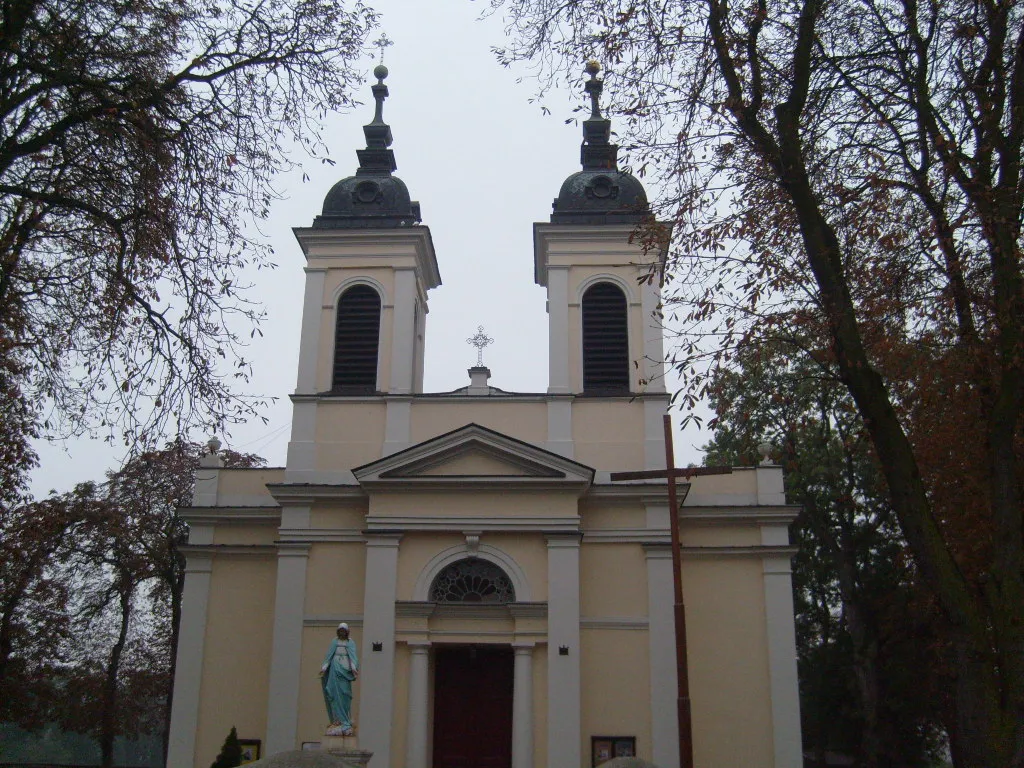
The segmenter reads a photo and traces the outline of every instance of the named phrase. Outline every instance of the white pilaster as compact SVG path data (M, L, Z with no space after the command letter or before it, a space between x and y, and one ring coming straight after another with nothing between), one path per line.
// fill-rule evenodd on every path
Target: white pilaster
M645 454L645 469L665 469L665 450L664 423L663 419L667 405L666 401L659 398L646 398L643 402L644 406Z
M549 320L549 393L563 394L570 392L569 364L569 343L568 268L552 266L547 268L547 300Z
M302 635L307 564L310 545L278 543L277 574L267 716L266 750L269 755L296 749L297 724Z
M574 458L574 445L572 431L572 400L568 398L549 399L547 406L548 429L547 440L547 449L567 458Z
M786 505L783 471L781 466L762 462L756 469L757 491L757 501L759 505ZM788 544L788 538L783 544Z
M650 675L650 699L652 746L652 762L663 768L677 768L679 764L677 704L678 694L676 660L671 548L665 545L650 545L645 547L647 565Z
M326 269L305 268L306 280L302 316L296 394L314 394L318 391L316 378L319 354L321 321L323 314L324 288Z
M411 653L408 686L407 739L405 768L428 768L427 752L428 743L429 703L428 678L429 644L409 644Z
M789 556L770 556L763 559L765 600L775 764L775 768L801 768L803 761L796 655L796 648L790 560ZM788 544L788 531L786 525L763 525L761 529L762 544L766 546L784 546Z
M643 362L641 367L642 375L647 382L643 390L647 392L665 392L663 329L659 306L660 300L660 288L656 280L650 284L643 283L639 286L642 294L643 344Z
M293 411L291 435L287 450L286 481L291 482L308 481L315 470L316 438L316 420L318 403L314 401L293 402Z
M512 768L532 768L534 755L533 732L533 659L534 643L514 645L513 739L512 744Z
M359 689L360 702L358 724L360 746L373 752L375 765L385 768L391 765L390 752L394 666L395 610L398 550L401 534L368 534L367 543L360 684ZM377 643L381 650L373 650Z
M393 397L387 399L386 409L384 442L382 452L384 457L410 447L411 421L411 398Z
M203 554L191 554L187 559L176 661L167 763L168 768L191 768L195 763L195 737L197 731L207 612L212 566L211 556Z
M581 766L580 607L579 555L580 539L578 534L564 536L548 535L548 748L547 765L553 768L559 767L574 768Z
M395 289L391 345L390 381L386 391L397 394L411 394L413 390L416 337L416 311L417 305L416 274L413 268L401 269L394 270Z

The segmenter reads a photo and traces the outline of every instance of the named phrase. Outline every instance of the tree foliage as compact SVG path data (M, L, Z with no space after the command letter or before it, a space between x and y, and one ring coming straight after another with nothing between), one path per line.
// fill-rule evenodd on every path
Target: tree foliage
M0 6L0 368L17 385L22 403L46 403L42 425L49 434L76 434L94 428L130 442L246 417L257 403L235 399L237 385L250 375L243 348L263 313L245 293L246 269L272 267L267 246L254 234L253 222L265 217L275 193L273 176L291 167L293 144L320 154L319 119L329 111L347 106L366 36L376 23L375 14L358 2L348 5L326 0L9 0Z
M220 752L214 762L212 763L211 768L233 768L241 764L242 752L241 746L237 736L236 728L232 726L231 730L225 740Z
M896 526L887 491L864 427L846 391L830 372L783 346L741 349L735 368L717 370L710 384L714 437L705 448L707 464L750 465L757 461L758 446L767 439L784 467L787 498L802 509L790 532L798 550L793 561L793 571L804 752L824 763L825 753L836 752L855 756L857 765L867 768L909 768L934 765L945 708L946 669L936 644L934 603L923 594Z
M690 404L706 394L710 371L733 364L738 345L788 342L833 371L848 391L876 455L893 512L922 583L935 599L957 673L950 683L953 716L946 722L954 758L960 767L995 768L1024 765L1024 520L1021 501L1022 407L1024 400L1024 281L1021 270L1024 113L1024 7L1010 0L766 0L669 2L665 0L496 0L509 13L511 42L503 59L531 58L546 75L595 53L609 62L608 86L622 115L636 170L659 172L669 191L664 208L674 225L673 294L665 306L666 321L680 332L673 362L684 377L681 403Z
M22 506L7 517L0 547L0 717L34 727L55 720L69 730L92 735L99 745L102 765L113 765L115 737L167 732L184 580L184 558L179 548L187 539L187 529L175 511L191 503L195 472L206 447L178 439L158 450L139 454L100 484L82 484L70 493ZM225 467L255 467L265 463L258 456L226 450L219 452Z

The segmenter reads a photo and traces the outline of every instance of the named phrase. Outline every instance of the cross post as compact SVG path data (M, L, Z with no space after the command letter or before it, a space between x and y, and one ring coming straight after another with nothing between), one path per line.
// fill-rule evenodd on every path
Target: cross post
M610 478L613 482L618 481L665 478L667 482L669 507L674 597L674 611L676 642L677 691L677 704L680 768L693 768L693 751L692 722L687 660L687 641L684 600L681 576L681 551L679 527L679 517L681 501L677 501L677 483L680 478L689 479L696 475L727 474L732 472L732 467L701 467L679 468L675 466L671 418L667 413L664 417L664 437L667 469L610 473ZM689 489L688 484L683 495L683 501Z

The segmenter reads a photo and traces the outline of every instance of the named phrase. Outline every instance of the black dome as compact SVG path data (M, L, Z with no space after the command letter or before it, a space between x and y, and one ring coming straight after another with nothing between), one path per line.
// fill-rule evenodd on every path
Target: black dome
M314 228L392 228L413 225L421 221L419 202L411 201L408 189L402 180L392 174L397 167L393 151L389 148L392 142L391 130L382 117L383 103L389 92L383 81L388 75L387 68L380 64L373 72L379 81L371 87L376 103L374 120L363 128L368 147L357 151L360 166L355 174L336 183L326 195L322 213L314 221Z
M551 221L555 223L638 223L651 214L646 194L641 183L633 176L617 169L602 169L598 170L585 170L572 174L563 182L558 197L554 200Z
M610 122L600 114L599 97L604 84L595 76L600 68L595 62L589 62L586 71L592 76L585 86L592 103L592 114L583 124L584 141L581 146L581 162L583 169L571 175L563 182L558 196L553 203L552 223L593 224L638 224L651 215L645 189L637 179L617 166L618 146L610 143Z
M322 213L314 222L314 227L352 227L387 228L413 225L421 220L419 203L411 200L407 186L400 178L386 174L358 174L337 182L326 195Z

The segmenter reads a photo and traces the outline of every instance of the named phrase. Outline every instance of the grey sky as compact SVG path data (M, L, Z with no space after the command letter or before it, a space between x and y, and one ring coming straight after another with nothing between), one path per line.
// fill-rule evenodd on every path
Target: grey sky
M547 389L547 323L544 290L534 284L532 270L532 222L547 220L562 180L579 167L580 127L564 123L584 100L583 93L564 89L547 96L548 117L530 99L537 89L525 70L506 70L497 64L489 48L505 39L500 17L477 20L485 4L460 0L374 0L370 4L383 14L382 29L394 43L385 53L390 94L383 113L393 132L398 172L422 207L423 223L431 228L443 284L429 295L425 390L448 391L468 383L466 369L475 362L476 351L465 342L480 324L495 341L483 355L492 372L491 384L507 390L540 392ZM261 229L274 245L278 269L253 275L253 297L267 304L269 318L247 356L256 362L251 391L278 397L277 404L266 412L269 424L256 420L221 437L229 447L262 454L273 465L284 465L291 415L289 394L295 386L304 260L290 228L310 225L331 185L356 169L355 149L365 146L361 126L373 117L368 83L358 90L364 106L346 114L329 116L325 134L335 166L305 162L306 183L300 171L278 181L288 198L276 204ZM83 480L99 480L123 459L123 449L87 439L57 445L39 444L41 467L35 472L32 489L37 496L66 489ZM677 462L698 461L699 455L690 444L706 442L708 435L691 429L677 440Z

